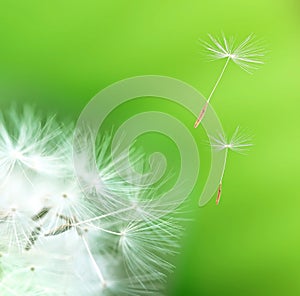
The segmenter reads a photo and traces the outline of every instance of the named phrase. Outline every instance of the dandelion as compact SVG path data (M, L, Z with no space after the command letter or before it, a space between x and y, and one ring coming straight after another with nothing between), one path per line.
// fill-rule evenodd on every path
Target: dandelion
M158 295L168 272L173 268L166 255L174 255L180 230L174 218L166 216L156 220L153 219L150 200L158 196L156 191L146 187L142 182L137 185L130 185L120 177L114 167L110 154L111 135L103 135L95 147L90 146L89 134L82 134L78 140L81 144L82 153L92 148L99 171L90 171L91 163L83 162L79 152L78 165L79 171L75 171L72 161L71 137L72 133L70 126L59 125L53 117L43 121L32 108L26 107L21 113L14 110L0 116L0 247L0 286L1 296L22 295L22 296L57 295L87 296L91 295ZM126 174L128 167L123 165L124 154L114 159ZM79 186L84 184L84 190Z
M222 173L221 176L217 194L216 202L217 206L219 204L222 192L222 184L225 171L228 154L228 150L231 150L238 153L242 154L246 152L252 145L251 142L251 138L241 131L239 127L237 127L231 138L228 141L227 138L222 134L220 134L219 137L210 137L211 147L216 150L225 150L225 160Z
M209 37L211 42L203 42L203 45L207 53L209 58L213 60L225 59L226 61L216 82L212 90L207 99L205 104L202 108L198 117L194 125L196 129L204 117L212 97L224 74L230 61L232 61L236 64L242 69L249 73L258 68L258 66L264 63L263 60L265 49L261 46L261 42L255 38L255 37L252 33L241 42L242 43L236 45L234 38L227 39L223 34L222 38L216 38L211 35Z

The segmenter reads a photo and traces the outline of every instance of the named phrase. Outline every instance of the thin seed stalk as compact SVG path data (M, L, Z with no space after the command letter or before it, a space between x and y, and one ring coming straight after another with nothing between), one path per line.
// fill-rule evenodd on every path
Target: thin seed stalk
M211 99L217 87L221 80L226 69L230 59L232 58L228 57L224 66L213 88L205 104L201 110L199 115L194 125L194 128L197 128L201 122L204 117Z

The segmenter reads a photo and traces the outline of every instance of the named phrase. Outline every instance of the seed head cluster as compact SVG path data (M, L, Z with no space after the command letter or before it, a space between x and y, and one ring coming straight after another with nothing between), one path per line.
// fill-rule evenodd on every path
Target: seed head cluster
M162 295L164 283L167 274L173 267L169 260L169 256L175 254L179 229L174 218L164 215L159 218L154 218L151 210L151 199L158 198L157 192L142 184L133 186L117 175L110 154L111 135L102 135L99 141L91 147L89 141L89 133L82 134L77 142L82 143L81 150L94 149L98 170L93 172L85 162L81 167L79 156L76 174L72 156L72 127L57 123L54 117L43 119L33 109L26 107L22 111L13 109L0 116L0 296L7 296L63 296L138 295ZM119 168L126 156L121 155L117 159Z

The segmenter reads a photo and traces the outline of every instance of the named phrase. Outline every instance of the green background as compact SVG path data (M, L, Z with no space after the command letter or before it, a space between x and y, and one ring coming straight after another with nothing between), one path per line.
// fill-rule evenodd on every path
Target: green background
M247 157L231 153L224 180L222 200L219 206L212 202L203 208L196 207L202 180L190 198L189 212L182 216L195 220L186 224L187 230L183 239L181 253L176 259L177 270L169 279L169 295L264 295L300 295L299 185L299 120L300 14L300 4L299 0L207 1L81 1L71 0L31 1L0 1L0 106L4 112L11 102L35 104L46 113L56 112L61 119L76 119L82 109L92 96L104 87L121 79L138 75L154 74L175 77L194 86L207 97L223 65L223 61L208 63L204 60L198 40L206 37L207 33L218 34L222 32L242 38L253 32L265 40L268 50L265 65L251 76L231 63L211 102L222 121L225 130L231 133L237 125L248 128L255 135L253 148ZM106 122L106 129L112 124L118 125L135 111L163 109L180 117L185 124L192 126L194 118L186 112L178 110L177 106L166 106L149 101L135 106L121 106L118 115ZM156 144L147 146L153 134L143 144L148 149L167 151L175 165L178 153L171 143L161 137L156 140ZM201 138L201 130L190 129L196 137ZM204 160L203 171L209 162Z

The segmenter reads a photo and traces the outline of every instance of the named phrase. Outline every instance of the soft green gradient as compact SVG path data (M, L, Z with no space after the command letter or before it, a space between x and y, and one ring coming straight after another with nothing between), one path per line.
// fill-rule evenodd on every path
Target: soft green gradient
M299 123L300 100L299 87L300 49L300 4L298 0L208 1L79 1L73 0L31 1L10 1L0 2L0 101L3 112L12 101L19 103L31 102L47 112L57 112L62 119L75 119L92 96L104 87L118 80L132 76L149 74L166 75L180 79L198 88L204 95L208 95L225 61L209 63L204 61L198 41L209 32L214 34L223 31L228 35L232 34L242 38L252 31L265 39L269 49L267 64L253 75L249 75L231 63L211 102L222 120L225 130L231 133L237 125L248 128L255 136L254 147L247 157L230 154L227 170L225 174L221 204L217 207L213 202L203 208L197 208L198 189L191 198L194 212L185 215L196 219L188 224L181 253L177 261L177 271L170 279L170 295L237 296L300 295L300 245L299 218L300 198L298 189L299 177ZM192 127L194 118L173 106L167 107L148 102L135 107L135 111L165 108L183 118L184 122ZM118 125L131 114L134 107L120 106L122 111L115 119L107 120L107 129L113 124ZM169 151L175 167L178 153L175 148L165 148L173 143L158 138L163 151ZM204 135L201 130L193 131L200 142ZM143 143L151 142L151 134ZM158 145L146 148L156 150Z

